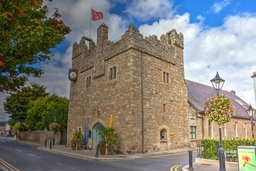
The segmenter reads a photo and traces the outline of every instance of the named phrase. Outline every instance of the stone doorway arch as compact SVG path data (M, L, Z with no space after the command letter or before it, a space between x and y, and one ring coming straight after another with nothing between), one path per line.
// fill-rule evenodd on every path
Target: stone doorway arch
M101 138L101 137L104 127L101 123L96 123L93 128L92 133L92 149L97 149L97 146Z

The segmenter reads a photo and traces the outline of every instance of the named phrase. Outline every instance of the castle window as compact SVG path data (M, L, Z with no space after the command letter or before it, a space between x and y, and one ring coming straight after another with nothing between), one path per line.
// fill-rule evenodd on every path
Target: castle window
M190 139L196 139L196 126L190 126Z
M165 72L163 72L163 82L168 83L169 83L169 73Z
M163 104L163 108L162 111L165 112L166 112L166 104Z
M162 129L160 132L160 140L167 140L167 133L166 129Z
M109 71L109 80L117 79L116 78L116 67L114 66L115 67L111 67Z
M91 76L90 76L86 78L86 88L90 88L91 86Z

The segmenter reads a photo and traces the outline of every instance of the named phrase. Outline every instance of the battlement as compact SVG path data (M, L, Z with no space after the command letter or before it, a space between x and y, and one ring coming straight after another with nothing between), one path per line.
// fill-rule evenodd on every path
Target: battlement
M142 52L170 63L175 64L175 59L184 56L179 56L179 52L183 50L184 46L182 33L177 34L176 30L174 29L164 34L158 39L156 35L149 36L144 38L142 34L136 29L134 25L130 25L128 29L122 36L120 40L113 42L108 40L108 29L107 25L103 23L98 29L97 33L97 43L96 47L92 39L87 37L83 36L79 44L75 43L73 44L72 63L72 68L75 68L82 72L93 67L98 63L103 60L105 61L116 56L117 55L132 48L142 51ZM85 41L89 41L89 47L86 45Z

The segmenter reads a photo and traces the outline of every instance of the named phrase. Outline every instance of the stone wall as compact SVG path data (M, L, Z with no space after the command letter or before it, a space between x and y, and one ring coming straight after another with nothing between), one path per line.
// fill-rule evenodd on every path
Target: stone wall
M123 153L134 151L139 152L153 150L164 150L183 147L189 145L189 132L188 115L187 90L184 77L183 50L183 34L177 34L174 29L161 36L160 40L155 36L151 36L144 38L132 24L124 34L121 39L116 42L111 42L108 40L108 27L103 23L98 29L97 42L97 46L90 38L82 37L80 43L74 43L73 47L72 62L72 68L78 70L78 79L71 82L70 91L70 98L68 120L68 146L75 131L83 131L85 124L85 117L89 115L88 129L93 129L96 123L101 123L104 127L109 126L110 115L114 114L114 120L113 127L116 129L120 146ZM116 67L116 78L112 80L109 79L109 71L111 67ZM160 140L160 130L166 129L167 135L165 140ZM92 78L90 87L86 88L85 84L88 77ZM164 82L163 73L168 73L168 83ZM92 139L89 139L89 147L92 143ZM90 43L88 48L85 41ZM165 110L162 109L165 105Z
M50 142L48 141L55 139L55 144L58 145L60 144L60 134L58 131L54 136L54 132L52 131L21 131L18 136L18 139L22 141L33 142L41 144L45 144L45 141L46 139L48 144Z

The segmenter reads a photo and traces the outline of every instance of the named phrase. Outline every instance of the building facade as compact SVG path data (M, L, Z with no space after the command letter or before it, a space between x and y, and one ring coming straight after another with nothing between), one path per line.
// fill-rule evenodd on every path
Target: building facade
M67 141L69 145L75 131L86 132L87 144L90 148L96 149L103 128L109 126L110 116L113 115L113 126L117 132L120 151L125 154L135 152L145 152L155 150L165 150L179 148L188 146L190 142L189 131L187 92L187 88L184 76L183 46L183 35L172 30L163 35L159 39L155 36L143 37L132 24L117 42L112 42L108 40L108 27L104 23L97 29L97 44L94 43L92 39L86 37L82 37L81 42L73 44L72 63L72 69L70 69L69 77L71 81L68 120ZM88 136L87 132L91 132L92 136Z
M216 96L216 93L213 87L205 85L195 82L188 80L186 80L188 92L189 112L188 114L189 118L191 144L192 148L196 146L196 141L205 138L219 138L219 125L215 123L210 121L205 117L204 110L204 104L207 99L213 96ZM235 111L235 116L231 120L231 121L221 126L222 130L222 138L234 138L238 137L243 138L252 138L252 125L249 117L247 111L249 104L248 104L235 94L235 91L227 91L223 90L219 93L227 96L231 100L233 107ZM254 128L255 131L255 125Z

